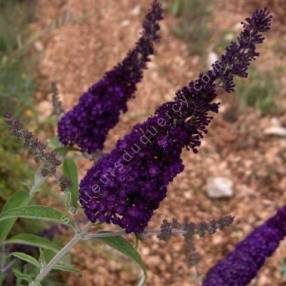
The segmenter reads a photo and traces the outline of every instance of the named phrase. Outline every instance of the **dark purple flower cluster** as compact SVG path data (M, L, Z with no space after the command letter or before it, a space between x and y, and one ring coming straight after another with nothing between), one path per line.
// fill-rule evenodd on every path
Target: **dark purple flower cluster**
M213 65L213 69L199 76L199 78L177 92L174 100L166 103L159 107L154 115L142 124L136 125L131 132L118 142L115 149L109 154L101 158L87 173L80 185L80 201L89 220L93 222L98 221L117 224L129 232L142 232L147 225L152 215L166 195L168 185L184 168L181 158L181 153L184 147L197 152L204 134L207 133L207 128L212 118L209 113L218 111L218 104L213 102L216 97L216 89L221 86L228 91L233 90L233 75L245 76L250 61L256 58L255 45L262 42L261 33L269 29L271 18L266 10L255 12L253 16L243 24L244 29L236 43L232 43L220 60Z
M225 90L229 92L233 91L235 86L233 80L234 76L245 77L245 79L248 75L248 69L250 64L252 60L256 58L259 54L256 50L256 45L262 43L264 40L262 33L270 29L272 17L266 9L262 10L257 10L251 17L246 19L242 24L244 29L240 35L237 42L233 42L227 47L226 52L221 58L221 60L215 63L213 66L215 72L215 76L221 79L222 84Z
M119 119L120 113L127 111L127 103L129 99L133 97L136 91L136 85L143 79L143 71L150 60L150 56L154 53L154 42L159 41L159 33L160 27L158 22L162 19L162 9L159 1L154 0L151 8L145 17L143 24L143 32L136 44L135 48L129 52L125 59L110 71L98 82L89 88L87 92L82 95L77 105L62 117L58 124L58 130L60 141L65 145L78 145L82 151L93 153L99 149L102 149L107 135L108 131L115 126Z
M234 251L229 254L221 261L217 263L214 267L209 270L203 283L204 286L241 286L248 285L263 265L266 259L272 255L279 245L281 241L286 235L286 206L284 206L271 218L259 227L255 229L252 233L237 245Z

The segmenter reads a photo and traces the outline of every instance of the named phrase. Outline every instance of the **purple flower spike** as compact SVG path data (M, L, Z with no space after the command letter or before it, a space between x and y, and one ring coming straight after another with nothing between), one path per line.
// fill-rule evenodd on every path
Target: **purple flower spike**
M127 111L127 101L134 96L136 89L136 85L143 79L143 71L150 60L150 56L154 53L154 42L159 41L159 33L160 27L158 22L162 19L162 9L159 1L154 0L151 8L145 17L143 24L143 32L136 44L135 48L129 52L125 59L111 70L98 82L89 88L87 92L82 95L77 105L62 117L58 124L59 139L63 145L78 145L83 152L93 153L99 149L103 149L103 147L108 131L115 126L119 119L120 113Z
M271 256L277 248L282 240L286 235L286 206L284 206L271 218L259 227L254 230L253 232L237 245L234 251L229 254L222 260L209 270L203 283L203 286L241 286L248 285L251 281L255 277L267 258Z
M270 17L266 10L262 10L255 13L244 25L244 29L236 43L232 43L227 49L221 60L214 64L213 69L199 76L199 78L177 92L174 100L166 103L159 107L154 115L142 124L135 125L132 131L117 143L116 148L109 154L101 158L87 173L80 185L80 201L89 220L93 222L98 221L117 224L129 232L142 232L160 203L166 196L168 185L184 168L181 158L181 153L184 147L191 149L196 153L203 137L207 132L207 128L212 119L210 112L218 112L218 103L213 102L217 95L215 90L220 86L230 92L234 87L233 79L234 75L245 76L251 60L256 59L255 45L261 42L262 37L261 33L269 28Z

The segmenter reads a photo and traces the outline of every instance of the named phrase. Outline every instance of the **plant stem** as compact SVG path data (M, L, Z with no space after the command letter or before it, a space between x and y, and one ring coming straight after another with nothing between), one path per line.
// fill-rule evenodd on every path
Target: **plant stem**
M66 254L70 252L73 247L80 241L81 241L88 231L89 228L91 224L89 221L79 232L75 233L74 237L52 258L49 262L40 272L35 279L35 280L30 283L29 286L35 286L39 284L49 273L62 259Z

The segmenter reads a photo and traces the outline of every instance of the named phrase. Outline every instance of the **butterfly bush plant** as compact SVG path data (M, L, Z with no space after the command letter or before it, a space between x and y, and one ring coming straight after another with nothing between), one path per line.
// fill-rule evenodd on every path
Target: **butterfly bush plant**
M8 113L4 118L11 132L28 150L33 155L39 166L29 192L16 192L4 206L0 214L0 235L1 253L0 284L7 285L8 273L13 271L18 280L28 286L46 285L51 270L76 271L66 259L75 245L84 240L98 240L116 249L133 260L143 270L138 285L143 285L146 275L145 266L136 247L138 239L142 240L149 236L156 235L160 240L168 241L173 234L184 237L191 264L197 264L199 257L193 242L195 236L202 237L216 233L234 222L234 218L229 215L199 223L164 219L158 229L148 229L148 223L166 196L168 186L179 173L183 172L182 150L186 149L197 153L214 114L219 111L218 94L222 91L230 93L235 90L234 77L247 78L250 65L259 55L255 47L264 41L263 34L269 30L271 22L271 16L267 10L258 10L242 23L242 30L236 41L232 42L211 69L201 74L176 92L174 99L159 106L154 114L141 123L134 126L132 130L117 142L113 150L107 154L102 153L107 134L117 123L121 114L127 111L127 102L135 96L137 85L143 78L143 73L155 50L155 45L159 40L160 21L164 17L159 0L154 0L150 9L144 19L142 32L133 49L128 52L125 58L81 96L78 103L69 111L65 113L60 102L56 84L53 84L53 96L54 114L58 119L58 140L53 139L51 147L42 143L23 127L21 123ZM208 286L233 285L246 285L255 277L267 258L271 256L286 234L286 210L283 206L276 214L256 229L229 254L209 270L202 284ZM46 180L52 176L58 183L65 196L65 212L45 206L35 204L34 197ZM51 222L55 224L47 231L37 234L20 234L12 236L10 232L18 218ZM84 158L93 160L93 165L78 184L77 164L69 152L79 152ZM58 225L62 225L74 232L74 236L62 248L51 239L59 229ZM17 259L29 265L30 272L12 268ZM77 219L82 209L84 213L84 219ZM8 247L15 244L21 244L22 248ZM33 247L34 251L30 252L28 247Z

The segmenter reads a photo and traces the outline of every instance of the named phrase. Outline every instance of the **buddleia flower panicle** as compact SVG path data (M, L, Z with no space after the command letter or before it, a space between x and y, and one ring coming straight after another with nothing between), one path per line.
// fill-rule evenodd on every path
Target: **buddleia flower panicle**
M230 253L222 260L218 262L215 266L211 268L204 279L203 286L241 286L248 285L265 263L266 259L272 255L278 247L280 243L286 236L286 206L285 206L278 210L276 214L258 227L236 246L234 250Z
M212 119L211 113L217 113L220 105L216 102L217 90L222 87L229 92L234 89L233 76L247 77L247 70L251 61L257 58L256 45L263 42L262 32L269 30L271 18L267 10L258 10L243 23L243 30L237 40L229 45L220 60L216 62L208 72L200 74L199 78L191 82L176 93L175 99L160 106L153 116L149 117L144 123L135 125L129 134L118 141L115 148L108 154L102 157L87 173L80 183L80 201L89 220L93 222L98 221L117 224L129 232L141 233L147 225L154 212L158 208L161 201L166 197L167 187L184 168L181 157L181 153L184 148L190 149L196 153Z
M154 43L159 40L159 31L160 29L159 22L162 18L162 9L159 0L154 0L151 8L145 17L143 24L143 32L136 44L134 49L130 51L124 60L118 64L110 71L98 82L90 87L89 90L82 95L77 105L62 117L58 124L59 139L63 145L78 145L82 151L89 153L94 153L95 151L103 149L104 142L106 138L108 131L116 125L119 119L120 113L127 111L127 103L130 98L134 97L137 84L143 79L143 70L146 68L152 54L154 54Z
M9 128L11 133L25 146L30 154L35 158L37 162L41 162L42 164L40 171L40 173L43 177L54 176L60 187L63 192L71 186L71 182L69 178L63 175L58 174L57 169L62 163L61 159L55 152L48 150L47 146L41 142L36 138L34 136L31 132L24 130L22 124L9 113L4 114L4 119L7 124Z
M61 160L60 160L55 152L48 150L46 145L41 142L36 138L35 138L31 132L24 130L22 124L9 113L4 114L4 119L8 126L11 132L27 149L34 157L38 162L42 162L43 165L41 170L41 174L45 177L51 175L55 175L57 167L61 164Z
M180 233L184 237L187 256L187 262L193 266L197 264L200 260L200 256L196 249L194 241L195 235L202 237L206 235L212 235L228 226L232 224L235 218L231 216L226 216L220 218L216 220L212 220L209 222L191 223L186 220L182 225L175 218L171 223L165 219L161 225L161 232L157 235L160 240L168 241L174 234Z
M174 234L180 231L186 239L192 238L196 235L203 237L208 234L211 235L216 233L217 231L222 230L232 224L235 218L231 216L226 216L218 219L207 222L194 223L186 221L182 224L181 224L175 219L169 223L168 220L163 220L161 227L161 232L157 235L160 240L168 241L172 236Z

